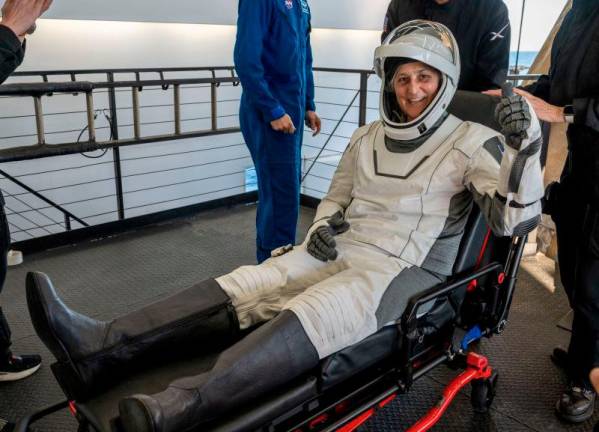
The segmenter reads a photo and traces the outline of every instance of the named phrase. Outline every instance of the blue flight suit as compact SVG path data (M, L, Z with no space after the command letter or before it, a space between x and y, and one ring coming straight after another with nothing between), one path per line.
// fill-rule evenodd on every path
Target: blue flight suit
M301 148L305 115L306 110L314 110L314 86L310 40L310 11L307 0L239 0L237 36L234 54L235 67L243 88L240 106L240 127L256 168L259 192L259 201L256 220L257 230L257 258L260 263L268 258L273 249L290 243L294 244L298 215L301 172ZM296 128L295 134L287 134L273 130L270 123L286 114L290 116Z

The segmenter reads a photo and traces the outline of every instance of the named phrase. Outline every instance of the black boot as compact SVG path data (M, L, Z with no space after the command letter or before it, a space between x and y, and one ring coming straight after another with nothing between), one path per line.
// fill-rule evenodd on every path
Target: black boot
M585 421L592 417L594 410L594 406L596 395L595 391L582 384L572 383L561 396L556 405L556 412L561 419L571 423L580 423Z
M169 357L177 356L191 345L201 345L189 342L222 342L235 336L239 329L236 314L229 298L215 280L211 279L200 283L184 291L111 321L98 321L70 310L59 298L49 278L44 273L34 272L27 275L27 301L34 327L39 336L57 359L57 363L52 366L54 374L68 396L80 400L87 398L92 392L113 382L115 378L134 366L134 360L153 358L161 353L167 353Z
M283 311L275 318L262 326L222 353L211 371L198 376L180 379L174 382L163 392L153 395L135 395L122 400L118 406L125 432L184 432L201 429L202 424L218 418L226 411L237 408L283 385L316 366L319 360L318 354L306 334L299 320L293 312Z

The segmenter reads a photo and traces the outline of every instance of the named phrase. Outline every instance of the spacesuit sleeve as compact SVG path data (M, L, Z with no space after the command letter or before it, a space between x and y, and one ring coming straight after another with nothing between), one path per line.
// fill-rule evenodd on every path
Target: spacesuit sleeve
M479 148L473 154L465 175L465 186L469 189L484 215L488 224L497 236L522 236L533 230L539 224L541 211L541 199L544 193L542 172L540 160L540 151L542 143L541 131L539 121L533 113L531 125L527 132L528 137L522 143L519 151L507 146L502 136L496 136L489 139Z
M503 2L497 2L501 5L493 12L489 22L489 31L484 33L477 49L476 70L475 79L479 82L476 88L486 89L499 88L506 80L509 63L509 57L511 33L509 17L507 8Z
M284 115L285 111L278 100L274 97L265 78L265 70L261 61L264 41L268 36L272 8L270 0L240 0L237 27L237 34L234 52L234 61L236 70L249 103L259 109L267 121L276 120Z

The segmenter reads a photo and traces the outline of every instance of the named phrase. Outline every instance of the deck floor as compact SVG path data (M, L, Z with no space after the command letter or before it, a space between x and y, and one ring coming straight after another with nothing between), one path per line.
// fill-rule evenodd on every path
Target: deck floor
M240 265L254 263L254 229L255 207L251 205L231 208L223 208L186 218L97 241L26 256L24 264L10 268L5 287L0 299L13 332L14 351L18 353L41 353L45 361L40 371L29 379L13 383L0 383L0 418L14 421L34 409L60 401L64 398L49 369L53 358L36 336L31 324L25 301L24 282L26 273L31 270L42 271L49 274L67 304L81 312L100 319L109 319L151 302L205 278L222 274ZM469 392L463 391L433 431L509 432L526 431L592 431L592 426L599 418L599 409L592 420L577 426L565 425L554 416L554 405L565 383L565 377L550 363L549 354L555 345L567 343L568 333L555 325L569 310L563 290L551 294L542 286L547 278L534 262L529 262L521 272L507 330L500 336L481 343L480 348L500 374L497 397L489 415L475 415L470 407ZM412 391L390 404L360 430L367 431L404 431L437 402L443 387L455 373L441 366L416 383ZM51 416L37 423L36 430L54 432L77 431L76 423L66 411ZM304 234L313 216L313 210L302 208L298 238Z

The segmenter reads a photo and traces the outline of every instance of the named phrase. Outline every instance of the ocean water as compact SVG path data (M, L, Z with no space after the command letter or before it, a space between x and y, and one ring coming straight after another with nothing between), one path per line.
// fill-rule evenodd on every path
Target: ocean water
M520 51L518 58L518 65L519 73L523 74L527 73L528 69L532 64L538 53L538 51ZM516 64L516 60L517 54L514 50L510 54L509 59L510 71L514 71L513 70Z

